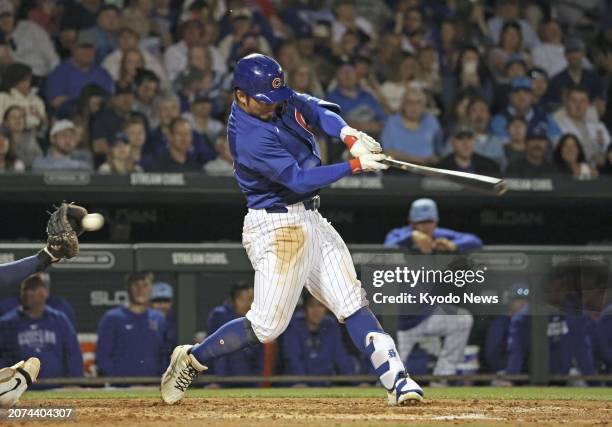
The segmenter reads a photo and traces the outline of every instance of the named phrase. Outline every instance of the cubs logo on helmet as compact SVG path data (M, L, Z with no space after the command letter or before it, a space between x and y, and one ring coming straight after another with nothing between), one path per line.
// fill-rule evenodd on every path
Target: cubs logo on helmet
M287 99L293 95L293 91L284 84L284 73L280 64L272 58L261 54L251 54L239 60L234 69L233 82L233 87L243 91L248 95L256 100L267 104L271 104L283 101Z

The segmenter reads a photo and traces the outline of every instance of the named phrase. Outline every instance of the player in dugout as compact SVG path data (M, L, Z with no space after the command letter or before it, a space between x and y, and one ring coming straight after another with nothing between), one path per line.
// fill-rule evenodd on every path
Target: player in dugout
M63 203L50 216L47 226L48 239L46 246L36 254L16 261L0 265L0 287L15 286L34 273L46 270L52 264L64 259L70 259L78 254L79 246L78 236L82 233L81 220L87 213L86 209L74 204ZM16 404L21 396L32 383L36 381L40 370L40 360L35 357L31 357L26 360L17 361L14 365L0 369L0 407L10 407Z
M190 384L215 359L253 344L271 342L287 328L304 287L326 306L346 328L354 343L369 359L387 393L387 403L393 406L423 401L423 390L408 374L399 356L393 338L385 332L370 309L347 247L338 233L318 211L320 205L319 190L343 178L357 173L381 171L388 168L380 144L370 136L349 126L339 114L340 106L294 91L286 86L284 73L277 60L261 54L250 54L237 62L233 76L234 98L228 123L228 140L234 161L235 177L247 200L248 211L243 228L243 244L255 271L254 300L251 308L246 314L225 324L199 344L178 346L173 352L170 365L162 377L161 398L169 405L181 400ZM314 137L313 128L344 141L354 159L322 166L319 149Z

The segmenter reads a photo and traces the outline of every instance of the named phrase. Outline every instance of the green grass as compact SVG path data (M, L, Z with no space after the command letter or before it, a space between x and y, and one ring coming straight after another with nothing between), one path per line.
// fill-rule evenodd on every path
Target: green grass
M426 398L431 400L440 399L520 399L531 400L536 399L612 401L612 388L529 387L513 387L509 388L489 387L453 387L451 388L425 388ZM282 388L209 390L197 389L188 391L187 397L204 398L236 397L267 398L293 397L328 398L378 398L385 397L384 390L374 387L367 388L349 387L343 388ZM27 392L24 399L80 399L119 398L123 399L136 398L159 398L159 390L151 389L115 389L111 390L95 389L58 389L60 390Z

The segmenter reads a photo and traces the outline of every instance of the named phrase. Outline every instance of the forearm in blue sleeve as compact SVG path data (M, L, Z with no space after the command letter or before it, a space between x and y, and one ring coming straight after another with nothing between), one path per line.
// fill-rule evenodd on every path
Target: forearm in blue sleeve
M463 252L469 250L473 250L482 248L482 243L481 239L474 235L469 233L458 233L456 237L453 241L457 247L459 252Z
M296 164L292 164L281 172L274 181L278 182L296 193L310 193L319 189L327 186L351 174L351 168L348 161L341 163L317 167L310 169L302 169Z
M327 135L332 137L339 138L340 136L340 131L348 124L339 115L331 111L324 108L318 107L318 111L320 127Z
M16 285L32 274L36 272L39 266L38 256L34 255L29 257L12 262L0 265L0 288L5 286Z

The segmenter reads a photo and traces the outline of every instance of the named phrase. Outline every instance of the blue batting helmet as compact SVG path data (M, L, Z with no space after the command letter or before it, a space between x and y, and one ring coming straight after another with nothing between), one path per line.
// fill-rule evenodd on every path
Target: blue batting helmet
M279 63L272 58L261 54L251 54L239 60L235 67L233 77L233 86L243 91L248 95L256 100L267 104L271 104L285 100L291 96L293 92L285 83L283 70Z

